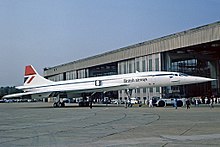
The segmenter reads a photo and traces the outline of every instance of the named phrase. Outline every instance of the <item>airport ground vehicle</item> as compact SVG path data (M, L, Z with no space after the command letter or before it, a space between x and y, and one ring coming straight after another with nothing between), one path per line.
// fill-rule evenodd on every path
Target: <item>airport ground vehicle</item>
M177 107L181 107L185 105L185 98L165 98L154 97L153 100L153 105L158 107L173 106L174 106L174 103L175 99L177 99Z

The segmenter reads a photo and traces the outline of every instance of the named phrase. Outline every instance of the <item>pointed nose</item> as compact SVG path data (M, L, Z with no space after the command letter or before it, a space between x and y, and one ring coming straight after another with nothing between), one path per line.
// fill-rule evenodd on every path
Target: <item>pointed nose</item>
M182 76L184 77L180 77L180 82L181 80L180 84L191 84L202 83L211 81L215 81L216 79L202 77L196 76L184 76L186 77Z
M197 83L209 82L210 81L215 81L216 79L207 78L203 77L194 77L194 81Z

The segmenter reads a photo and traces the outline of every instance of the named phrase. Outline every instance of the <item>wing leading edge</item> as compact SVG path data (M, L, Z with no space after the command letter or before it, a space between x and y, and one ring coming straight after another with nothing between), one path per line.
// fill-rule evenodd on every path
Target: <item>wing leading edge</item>
M93 92L102 92L112 90L116 90L120 89L125 88L130 84L126 83L114 83L112 84L108 84L100 86L92 87L91 88L89 87L86 88L82 86L80 87L75 88L70 86L68 87L60 87L62 86L55 88L57 87L53 87L45 88L46 89L41 88L40 90L24 92L23 93L19 93L7 95L6 95L2 98L10 98L21 97L27 95L42 94L46 93L59 92L71 92L76 93Z

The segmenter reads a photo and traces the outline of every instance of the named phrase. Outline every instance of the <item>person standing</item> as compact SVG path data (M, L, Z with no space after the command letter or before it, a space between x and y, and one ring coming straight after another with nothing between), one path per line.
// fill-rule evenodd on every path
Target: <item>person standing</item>
M199 100L197 99L195 99L195 106L198 107L199 105Z
M149 107L153 107L153 100L151 98L149 101Z
M212 98L210 98L210 102L209 106L210 104L210 109L213 108L214 108L213 102L214 104L214 102Z
M177 98L174 98L174 106L176 110L177 108Z
M188 97L186 100L186 108L189 109L190 109L190 101Z
M126 98L125 100L125 105L124 105L126 109L128 106L128 102Z
M89 106L91 110L92 108L93 98L91 97L89 97Z

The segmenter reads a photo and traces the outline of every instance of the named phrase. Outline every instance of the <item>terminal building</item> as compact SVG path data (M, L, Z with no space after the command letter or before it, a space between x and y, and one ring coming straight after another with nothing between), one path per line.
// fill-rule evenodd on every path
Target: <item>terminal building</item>
M191 75L207 77L218 79L214 81L206 83L179 86L147 88L139 88L132 90L132 97L136 97L141 100L145 100L154 97L171 97L175 96L188 97L219 95L220 91L219 84L220 86L220 22L216 22L214 23L166 36L156 39L143 42L114 50L86 58L44 69L44 77L53 81L57 81L77 79L91 77L103 76L120 74L131 73L138 71L140 72L155 71L173 71L180 72ZM104 94L107 97L123 100L128 98L124 89L120 91L116 91L108 92Z

